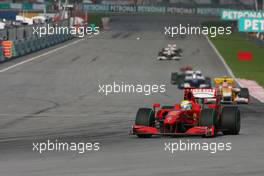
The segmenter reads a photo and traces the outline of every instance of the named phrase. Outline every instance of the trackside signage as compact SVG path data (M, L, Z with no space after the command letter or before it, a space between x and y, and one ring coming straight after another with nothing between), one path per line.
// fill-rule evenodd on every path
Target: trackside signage
M235 21L240 19L243 18L255 18L259 19L264 18L264 11L255 11L239 10L230 10L224 9L226 10L222 10L221 15L222 20L231 20Z
M258 18L241 18L239 21L239 31L242 32L264 32L264 18L256 19Z
M110 11L109 8L109 6L107 5L95 5L97 4L91 5L85 4L84 7L87 11Z
M207 8L187 7L178 7L158 6L152 6L140 5L136 6L126 5L112 5L94 4L83 4L83 9L87 11L106 12L119 12L146 13L163 13L182 14L186 15L190 14L194 14L206 16L219 16L222 9L218 8Z
M109 9L109 11L114 12L135 12L136 11L136 7L132 6L128 6L116 5L112 5L108 7Z
M220 8L197 8L196 10L196 14L200 15L209 16L219 16L221 13L222 9Z
M137 11L140 12L145 12L160 13L165 13L166 11L166 7L151 6L138 6Z
M184 14L191 15L196 14L196 10L195 8L191 8L177 7L167 7L167 13L180 14Z

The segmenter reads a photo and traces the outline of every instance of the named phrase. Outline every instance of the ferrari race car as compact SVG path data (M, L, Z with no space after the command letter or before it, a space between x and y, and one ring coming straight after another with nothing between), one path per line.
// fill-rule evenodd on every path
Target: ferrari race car
M249 90L246 88L239 88L237 87L233 78L228 76L224 76L222 77L218 77L214 79L215 84L218 89L219 89L222 96L221 102L224 103L232 104L237 103L241 103L248 104L250 99Z
M217 135L217 133L221 131L225 135L235 135L239 134L240 128L240 112L237 106L234 105L224 106L220 103L220 97L217 93L217 89L193 89L189 88L184 90L184 101L180 104L176 104L172 106L165 106L160 108L160 104L154 104L152 108L140 108L136 115L135 123L132 127L131 133L141 138L145 138L150 137L153 135L174 136L195 135L209 137L213 137Z
M160 60L178 60L183 56L182 49L177 48L176 44L170 45L169 43L168 46L162 49L159 53L157 59Z
M180 74L176 72L172 73L171 76L171 84L177 84L179 89L188 88L192 87L193 88L211 88L211 81L210 77L204 77L201 71L197 70L198 71L195 71L188 67L181 69L182 73Z

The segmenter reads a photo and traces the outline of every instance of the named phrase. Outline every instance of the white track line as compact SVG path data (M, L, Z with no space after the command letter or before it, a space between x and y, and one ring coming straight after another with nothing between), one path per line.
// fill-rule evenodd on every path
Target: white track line
M224 65L226 69L230 75L230 76L234 78L240 87L243 87L243 85L241 85L241 84L235 77L232 71L228 65L227 64L224 58L223 57L214 45L210 40L207 35L206 38L208 42L217 55L220 59ZM263 102L263 101L254 95L250 94L251 96L261 102Z
M39 55L23 61L8 67L0 70L0 73L2 73L14 68L19 66L30 62L42 57L50 54L60 50L62 49L78 43L84 40L85 39L81 39L76 41L75 41L71 43L64 45L58 48L56 48L54 49Z
M217 49L208 37L207 35L206 38L208 42L218 56L224 65L231 77L233 77L235 80L235 77L232 71L228 65L227 64L225 60Z

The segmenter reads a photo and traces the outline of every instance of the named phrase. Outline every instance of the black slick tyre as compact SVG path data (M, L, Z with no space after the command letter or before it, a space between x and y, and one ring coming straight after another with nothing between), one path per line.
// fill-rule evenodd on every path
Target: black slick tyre
M153 110L149 108L140 108L137 113L136 115L135 124L135 125L139 125L144 126L153 127L155 124L155 115ZM137 134L138 137L143 138L148 138L152 136L151 134Z
M238 135L240 131L240 112L238 108L239 107L233 106L225 106L227 107L223 107L222 111L221 120L221 125L222 131L224 135Z

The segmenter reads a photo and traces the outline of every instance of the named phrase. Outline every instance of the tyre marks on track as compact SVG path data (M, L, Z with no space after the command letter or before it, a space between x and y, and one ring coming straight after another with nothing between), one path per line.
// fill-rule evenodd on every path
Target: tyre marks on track
M119 32L112 35L113 40L114 39L115 39L121 36L122 34L122 32Z
M130 32L125 34L121 37L124 39L125 39L133 35L133 32Z
M131 37L134 33L135 32L127 32L123 31L121 32L117 32L111 35L111 39L127 39Z
M41 114L50 110L58 108L61 105L57 104L59 103L53 102L52 101L53 105L45 108L43 108L27 115L25 115L21 117L14 120L12 120L0 126L0 129L5 129L17 124L23 121L27 120L31 118L33 118L37 115ZM49 102L51 102L50 100Z

